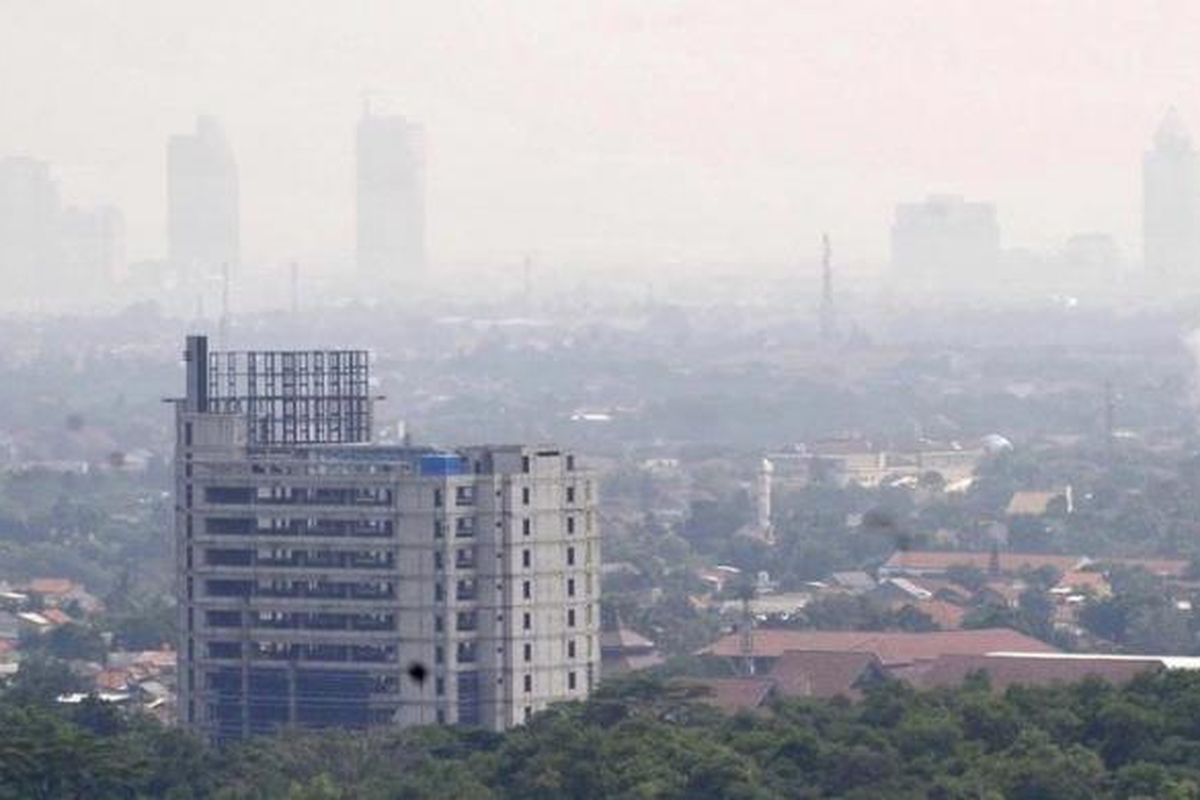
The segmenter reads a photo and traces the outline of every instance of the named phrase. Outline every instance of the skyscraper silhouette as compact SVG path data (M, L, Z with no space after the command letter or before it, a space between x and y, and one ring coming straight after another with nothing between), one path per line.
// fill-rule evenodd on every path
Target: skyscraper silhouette
M1177 112L1170 108L1156 132L1152 148L1145 154L1143 162L1143 255L1145 268L1154 278L1170 281L1200 279L1200 165L1196 152Z
M391 282L408 278L421 271L425 264L425 213L423 136L420 127L397 115L375 115L367 108L357 127L356 153L357 263L360 277L371 282Z
M233 153L216 119L209 116L199 116L194 133L174 135L169 139L167 155L168 235L169 260L187 282L220 277L225 265L236 266L240 259L240 223L238 175Z

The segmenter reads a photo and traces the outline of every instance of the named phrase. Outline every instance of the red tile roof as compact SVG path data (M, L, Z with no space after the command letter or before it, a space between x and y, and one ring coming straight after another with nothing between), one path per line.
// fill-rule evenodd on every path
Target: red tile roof
M932 659L945 654L970 654L979 655L991 652L1058 652L1049 645L1010 629L988 629L945 631L922 633L851 631L810 631L768 629L754 631L751 638L753 657L777 658L790 650L813 651L849 651L874 653L885 666ZM734 633L723 637L704 649L701 653L723 657L738 657L742 655L741 634Z
M28 586L28 590L33 593L47 595L64 595L69 593L75 588L75 584L69 579L61 578L37 578L30 581Z
M59 609L54 608L43 610L42 615L51 622L57 625L63 625L73 621L71 617Z
M959 686L972 672L983 671L987 673L992 689L1000 691L1013 684L1042 685L1077 682L1089 677L1097 677L1115 684L1126 683L1142 673L1163 669L1162 662L1154 659L1056 658L1048 657L992 656L946 654L911 673L911 681L922 688Z
M954 630L960 628L967 611L964 607L938 599L931 599L912 602L907 604L929 616L934 623L944 630Z
M715 706L726 713L734 713L744 710L750 710L763 706L774 687L774 682L767 678L709 678L688 681L694 685L699 685L709 689L710 693L700 697L700 700Z
M879 659L871 652L789 651L783 654L773 666L768 677L774 681L778 692L784 696L829 698L840 696L857 700L862 695L858 683L866 672L882 669Z
M997 555L1001 571L1010 574L1019 572L1023 569L1036 569L1046 566L1051 566L1062 572L1072 571L1084 563L1095 565L1115 565L1141 567L1156 575L1172 577L1182 577L1187 573L1189 561L1182 559L1146 558L1088 558L1081 555L1065 555L1002 552ZM962 565L971 566L987 571L991 562L991 552L943 551L896 551L884 564L881 569L895 572L909 570L920 572L943 572L949 567Z

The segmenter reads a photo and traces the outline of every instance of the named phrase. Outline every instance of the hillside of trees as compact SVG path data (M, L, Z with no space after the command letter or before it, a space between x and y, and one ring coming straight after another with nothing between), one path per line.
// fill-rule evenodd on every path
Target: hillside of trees
M395 800L422 798L556 800L563 798L976 798L1200 798L1200 675L1180 671L1145 677L1119 689L1096 681L1058 688L1013 688L997 695L980 676L957 690L921 693L899 684L884 685L860 703L785 700L760 713L725 716L704 702L696 687L643 676L607 683L589 702L560 705L506 735L451 728L364 732L287 733L219 749L91 699L67 710L48 701L64 677L46 662L21 673L0 699L0 796L4 800L143 798L247 800Z

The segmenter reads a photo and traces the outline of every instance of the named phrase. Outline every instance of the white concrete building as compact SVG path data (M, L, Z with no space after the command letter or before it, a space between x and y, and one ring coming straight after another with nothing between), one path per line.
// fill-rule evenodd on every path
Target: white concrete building
M599 544L593 479L570 454L551 447L485 446L452 450L372 445L366 353L359 351L208 353L205 337L188 337L188 395L177 402L176 525L180 638L180 717L189 727L220 740L291 727L448 723L500 730L519 723L554 701L584 698L599 678Z

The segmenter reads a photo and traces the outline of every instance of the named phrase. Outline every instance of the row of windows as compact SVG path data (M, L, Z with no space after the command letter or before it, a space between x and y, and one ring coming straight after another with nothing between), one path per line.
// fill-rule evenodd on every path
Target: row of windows
M390 551L372 550L318 550L279 548L236 549L232 548L207 548L204 552L206 565L215 566L248 566L316 568L393 568L395 564L395 553Z
M276 486L243 487L231 486L206 486L204 493L206 502L215 505L247 505L252 504L275 505L354 505L377 506L391 505L393 501L393 490L387 487L298 487Z
M393 645L357 645L250 641L245 643L245 654L252 658L271 660L388 663L396 661L398 649ZM208 658L229 659L241 658L243 654L243 642L214 641L208 643Z
M396 630L396 616L390 613L355 613L259 611L247 611L244 618L241 610L208 610L205 614L206 625L211 628L241 628L244 621L249 627L284 630L378 631Z
M528 580L522 581L522 598L528 600L532 599L532 581ZM566 582L566 593L568 597L576 597L576 578L568 578Z
M576 548L573 546L568 546L566 550L566 566L575 566L576 562ZM532 549L526 548L522 550L522 568L530 568L532 565Z
M533 689L533 674L525 674L523 677L523 689L525 693L532 693ZM576 672L572 670L567 673L567 686L568 690L575 690L577 686Z
M205 582L207 597L252 597L343 599L367 600L374 599L395 599L395 585L390 581L340 581L304 580L295 581L283 580L261 581L243 580L213 579Z

